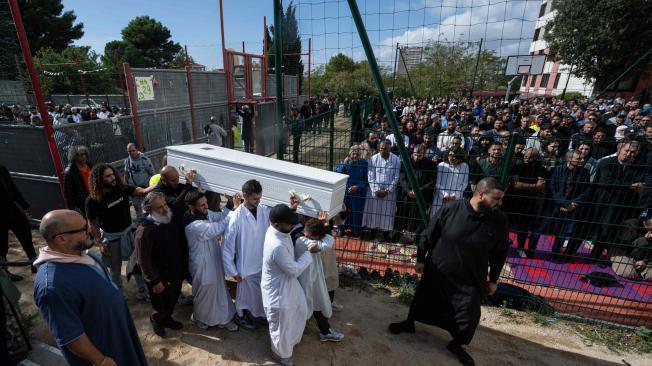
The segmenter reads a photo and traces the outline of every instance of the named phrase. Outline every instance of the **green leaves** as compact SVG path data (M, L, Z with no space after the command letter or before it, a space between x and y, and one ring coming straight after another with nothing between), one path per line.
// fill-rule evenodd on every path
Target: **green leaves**
M545 27L544 39L550 47L550 55L557 55L564 64L574 64L574 75L596 80L599 88L603 87L612 81L647 51L652 43L652 19L649 15L652 11L652 3L648 0L556 0L554 4L556 12L555 16ZM652 63L652 57L647 58L631 71L629 75L634 75L646 69Z
M148 16L139 16L130 21L128 25L121 31L122 36L122 40L112 41L106 44L103 60L106 64L115 65L115 60L114 53L116 49L120 52L120 62L129 62L132 67L178 67L183 65L178 62L181 58L182 49L179 44L170 40L171 36L171 31L160 22Z

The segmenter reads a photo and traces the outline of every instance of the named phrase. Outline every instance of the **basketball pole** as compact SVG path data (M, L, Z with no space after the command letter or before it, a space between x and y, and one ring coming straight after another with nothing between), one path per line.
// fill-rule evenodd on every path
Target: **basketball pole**
M506 94L505 98L505 102L509 102L509 97L510 95L513 82L519 77L522 75L516 75L508 82Z
M471 88L470 93L470 98L473 98L473 94L475 86L476 78L478 70L481 55L483 43L483 39L482 37L479 43L479 46L476 59L475 68L472 80Z
M565 83L565 85L561 95L561 99L563 100L565 96L569 82L570 79L572 75L574 64L571 64L567 79Z

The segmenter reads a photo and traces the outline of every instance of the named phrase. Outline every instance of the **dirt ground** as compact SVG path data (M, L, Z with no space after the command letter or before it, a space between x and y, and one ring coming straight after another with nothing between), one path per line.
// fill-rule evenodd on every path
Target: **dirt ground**
M458 365L457 361L444 349L451 337L443 330L418 324L416 334L392 335L387 331L388 323L401 320L409 308L387 292L367 286L337 289L336 300L345 306L343 312L335 313L331 321L332 326L346 335L344 341L338 344L320 342L316 325L313 320L309 321L301 343L295 347L294 362L299 365ZM484 307L480 326L471 345L467 348L479 365L652 365L652 355L618 354L602 346L586 344L575 330L562 322L543 327L528 321L514 323L500 309ZM169 331L166 339L154 335L148 320L151 308L149 304L135 300L135 285L133 281L127 285L129 298L128 302L150 365L272 365L267 331L265 327L254 331L242 330L232 333L222 329L201 330L189 323L192 306L178 305L174 317L186 324L182 331ZM24 315L32 319L31 337L55 346L54 341L33 301L33 276L27 268L13 271L26 277L23 281L17 283L23 295L20 301ZM24 259L24 253L10 233L10 260ZM44 245L35 230L34 236L37 247ZM184 293L190 293L190 288L184 287Z

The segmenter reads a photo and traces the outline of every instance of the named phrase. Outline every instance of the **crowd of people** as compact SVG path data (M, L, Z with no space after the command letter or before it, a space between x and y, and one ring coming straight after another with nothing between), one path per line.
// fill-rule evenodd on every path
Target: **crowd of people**
M330 326L329 318L343 307L333 300L338 281L333 247L335 235L394 241L407 236L417 245L416 270L422 274L407 320L389 325L390 333L413 333L415 320L449 330L454 340L446 347L464 364L474 364L464 347L472 338L480 318L480 298L494 291L508 251L509 229L516 232L514 244L523 258L542 254L536 250L540 235L554 235L551 260L574 260L583 244L591 249L590 258L603 263L610 261L616 274L633 279L652 279L652 215L649 210L652 149L651 106L617 99L578 102L557 100L504 103L480 99L438 99L395 99L392 111L400 122L401 138L395 135L382 111L376 111L362 124L358 102L349 105L357 136L366 136L352 146L336 171L349 175L340 226L335 232L323 214L314 220L295 214L299 199L289 196L288 203L270 207L260 203L264 188L254 178L242 185L242 193L225 199L212 192L202 192L193 186L194 172L187 173L183 184L175 167L165 166L156 174L151 161L130 142L122 173L107 163L92 164L86 146L71 146L64 176L64 194L68 210L53 210L42 218L40 231L47 244L36 255L29 235L17 235L36 272L34 297L69 364L142 365L147 363L125 300L123 273L135 279L138 300L152 302L151 327L156 334L165 338L168 329L179 330L185 325L173 317L176 303L193 303L191 323L201 329L217 327L232 331L268 326L273 358L283 365L291 365L294 346L300 342L308 318L315 317L322 341L341 341L345 336ZM25 220L30 207L7 177L6 199ZM408 150L416 186L409 182L407 167L396 154L400 143ZM424 227L417 198L421 195L429 209L430 224ZM183 280L192 287L192 296L182 296ZM228 290L228 280L236 284L234 300ZM132 204L137 214L137 228L133 231ZM20 233L22 220L7 228ZM96 244L102 256L86 251ZM312 125L308 133L320 133L319 126Z
M146 361L127 306L124 279L134 278L137 287L136 300L151 302L153 310L150 319L153 331L164 338L168 329L183 329L183 323L173 318L176 303L193 304L191 323L199 329L222 328L232 332L241 329L254 330L261 326L269 326L273 357L286 366L291 364L292 349L301 339L307 320L314 317L320 331L320 340L338 342L345 338L343 334L332 328L329 321L334 311L341 311L343 306L334 301L339 281L333 246L332 226L323 212L315 219L295 214L300 199L290 196L287 204L271 207L261 204L263 188L254 178L244 183L241 192L223 200L221 195L193 187L194 171L185 174L185 183L180 183L179 173L173 166L165 166L157 173L150 159L131 143L126 146L123 175L109 163L92 164L86 146L72 146L69 150L69 164L64 173L64 195L68 209L50 211L41 220L40 231L48 245L35 252L26 214L16 215L9 228L15 232L36 272L34 297L67 361L72 365L145 365ZM5 178L10 188L8 199L16 201L15 211L29 210L29 206L7 173ZM183 296L181 289L184 280L192 287L192 295ZM229 291L228 281L236 285L234 300ZM20 281L22 277L6 270L12 281ZM101 256L87 251L93 246L99 247ZM135 230L131 207L136 211Z
M128 109L115 106L111 106L104 102L99 106L74 107L69 104L56 105L48 101L46 105L50 119L53 125L58 125L70 123L76 123L94 120L110 119L117 118L123 115L129 115ZM36 106L32 105L15 105L9 106L4 104L0 106L0 123L23 125L40 126L43 124L42 117Z
M548 257L556 261L576 261L583 246L590 250L589 259L603 265L610 261L616 274L630 278L652 280L652 179L652 106L634 100L606 99L571 101L539 99L507 103L494 99L395 98L392 110L402 136L402 141L394 134L387 116L378 104L365 121L353 114L353 136L364 136L351 147L347 157L337 166L337 172L349 174L345 203L349 210L340 235L394 241L404 238L409 243L423 228L423 220L415 197L420 192L432 218L448 203L469 197L478 181L485 177L496 177L505 183L507 188L503 209L509 216L510 228L516 233L514 243L521 257ZM397 156L399 143L409 152L418 191L410 184L405 167ZM554 235L554 244L548 254L536 250L540 236Z

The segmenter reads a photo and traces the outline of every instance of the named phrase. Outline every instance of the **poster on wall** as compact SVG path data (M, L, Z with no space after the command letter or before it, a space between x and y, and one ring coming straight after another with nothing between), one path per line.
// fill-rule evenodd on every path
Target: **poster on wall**
M154 95L153 82L153 76L146 77L135 77L136 88L136 92L138 101L150 101L155 99Z

